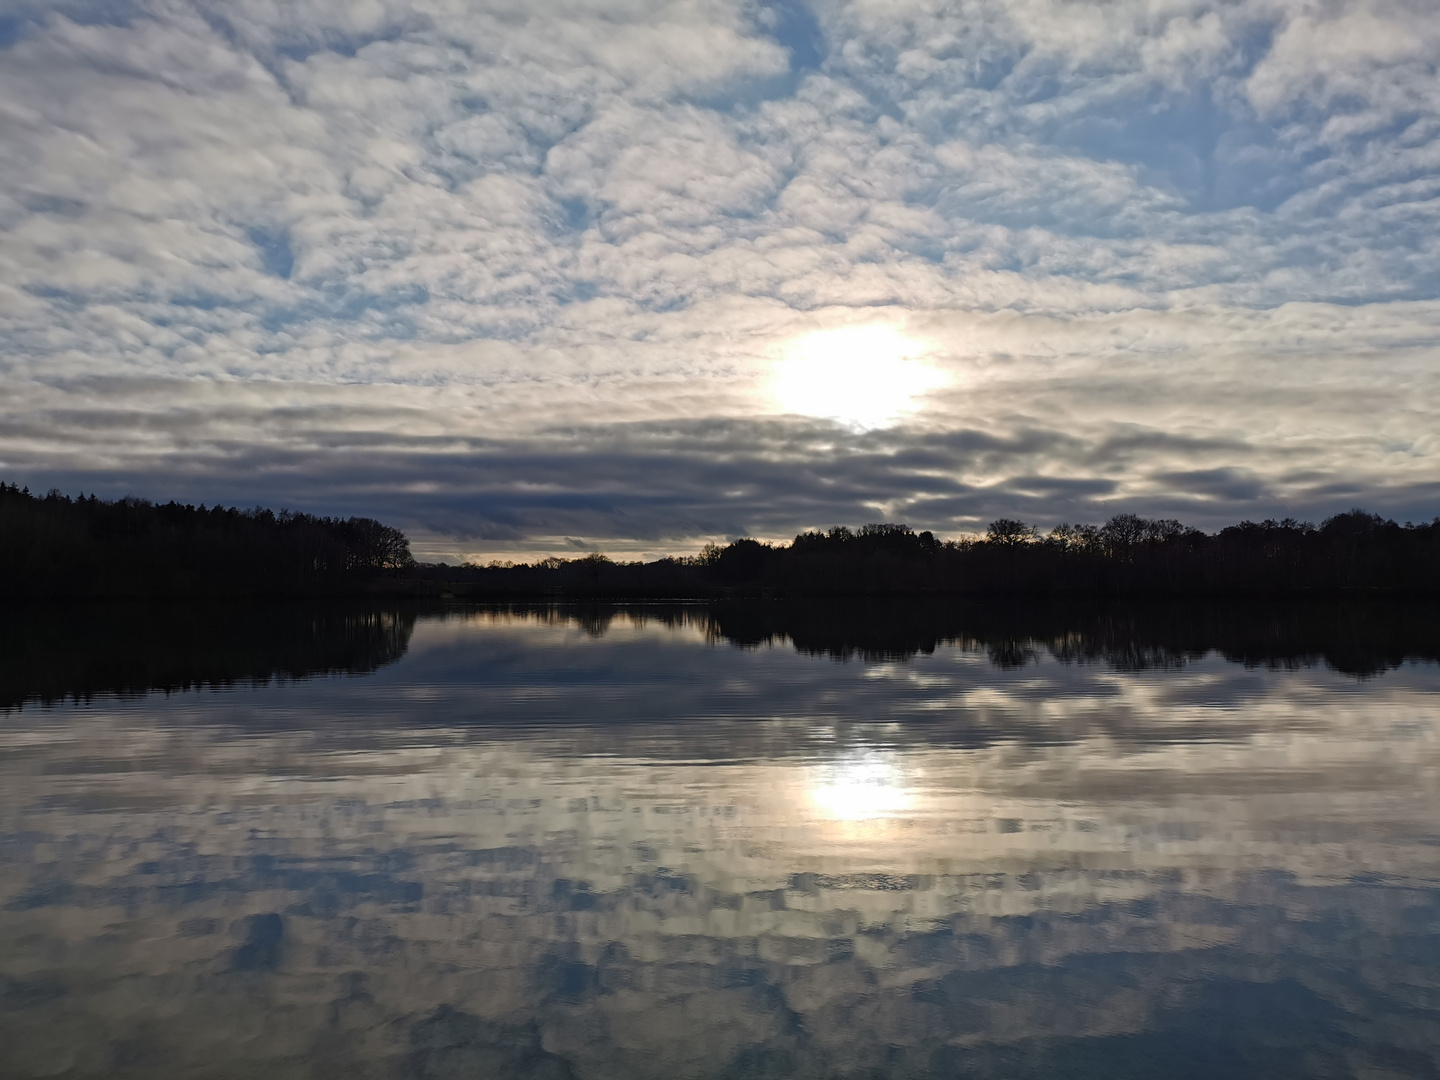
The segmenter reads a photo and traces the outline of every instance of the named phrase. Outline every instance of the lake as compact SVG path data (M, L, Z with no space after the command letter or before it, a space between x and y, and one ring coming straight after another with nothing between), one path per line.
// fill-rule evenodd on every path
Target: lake
M0 628L0 1072L7 1077L861 1078L1438 1077L1440 1062L1440 619L1432 607L1359 605L960 605L727 602L421 609L296 605L10 609Z

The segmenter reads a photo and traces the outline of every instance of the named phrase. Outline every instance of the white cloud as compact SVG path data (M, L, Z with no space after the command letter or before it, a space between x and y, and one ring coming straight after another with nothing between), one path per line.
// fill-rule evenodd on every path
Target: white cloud
M1440 30L1432 10L1427 16L1414 17L1397 10L1389 18L1364 8L1349 10L1335 18L1317 18L1307 13L1295 15L1279 32L1270 51L1245 82L1249 98L1262 113L1275 113L1303 96L1316 107L1327 108L1337 97L1348 96L1363 100L1386 94L1402 67L1412 64L1433 75Z

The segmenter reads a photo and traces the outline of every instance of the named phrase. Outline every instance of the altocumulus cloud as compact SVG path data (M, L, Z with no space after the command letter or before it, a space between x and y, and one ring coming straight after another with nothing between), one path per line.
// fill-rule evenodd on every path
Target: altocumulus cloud
M1092 521L1124 508L1210 523L1250 514L1320 515L1359 502L1411 518L1440 512L1440 17L1429 2L953 0L600 2L21 0L0 19L0 472L31 485L377 514L409 528L426 554L480 554L584 547L653 552L689 548L704 538L888 518L951 533L1000 515ZM941 379L894 425L869 428L780 413L767 389L774 366L806 334L879 323L921 342Z

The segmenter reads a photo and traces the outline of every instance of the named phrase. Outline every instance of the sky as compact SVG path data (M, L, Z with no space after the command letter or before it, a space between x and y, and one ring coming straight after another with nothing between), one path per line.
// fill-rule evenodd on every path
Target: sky
M626 558L696 550L707 541L887 520L958 536L1005 515L1050 526L1137 511L1209 528L1244 518L1320 518L1357 505L1418 522L1440 515L1440 12L1432 2L949 0L656 0L0 0L0 478L44 489L375 516L406 529L421 558L509 558L602 551Z

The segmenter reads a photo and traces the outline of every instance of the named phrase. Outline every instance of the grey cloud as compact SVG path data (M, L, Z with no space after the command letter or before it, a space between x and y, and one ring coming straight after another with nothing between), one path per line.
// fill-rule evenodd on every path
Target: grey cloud
M1165 490L1185 493L1212 499L1217 499L1228 505L1243 504L1257 504L1271 493L1267 484L1258 476L1246 469L1230 467L1199 470L1166 471L1153 474L1152 479L1161 483Z
M206 501L278 503L321 512L379 514L410 529L424 551L521 545L536 537L583 539L604 550L607 541L644 540L665 548L708 536L787 536L805 528L891 518L949 535L977 529L996 516L1020 516L1048 527L1061 520L1102 520L1120 510L1168 514L1204 526L1284 511L1321 517L1356 502L1356 492L1331 474L1283 475L1264 448L1233 441L1205 447L1242 464L1199 470L1172 467L1197 456L1196 440L1136 428L1095 438L1038 426L929 432L908 428L858 432L819 422L791 420L710 420L578 425L512 438L415 433L415 413L393 411L376 401L368 410L346 409L347 428L332 427L334 408L182 408L147 415L57 411L0 425L0 436L13 446L29 438L86 438L112 446L111 456L10 453L4 466L22 471L30 485ZM1382 509L1425 518L1421 504L1438 492L1434 482L1370 489L1371 503Z

